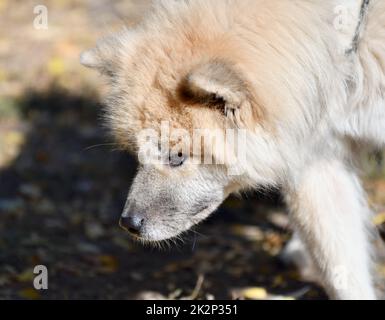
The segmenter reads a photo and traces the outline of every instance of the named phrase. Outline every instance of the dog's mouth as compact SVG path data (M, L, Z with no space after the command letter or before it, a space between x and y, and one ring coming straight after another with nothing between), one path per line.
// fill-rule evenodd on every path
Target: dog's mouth
M200 207L198 211L194 211L185 215L187 217L183 220L177 217L177 219L161 223L157 222L146 221L140 231L126 226L122 223L122 219L119 220L119 227L129 234L133 240L143 243L157 243L170 240L177 238L180 238L181 234L188 232L192 227L200 223L216 210L219 205L213 204L215 205L205 205Z

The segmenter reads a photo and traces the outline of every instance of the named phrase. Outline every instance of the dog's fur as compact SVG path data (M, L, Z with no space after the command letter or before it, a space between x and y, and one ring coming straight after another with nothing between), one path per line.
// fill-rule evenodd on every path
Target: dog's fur
M284 192L293 223L307 246L331 297L342 299L375 299L370 252L370 211L352 162L357 146L365 143L381 148L385 142L385 23L385 0L371 0L359 30L358 50L350 50L359 21L361 0L159 0L141 24L101 40L96 48L82 54L82 63L97 69L111 79L111 91L107 99L106 121L120 145L139 153L142 147L138 140L138 133L144 129L161 130L162 121L169 121L171 129L183 128L192 133L194 128L220 129L235 128L247 129L247 154L245 160L236 163L243 175L227 175L228 163L220 165L196 165L189 158L178 168L165 164L141 166L130 193L124 215L138 214L144 218L140 238L149 241L158 241L176 236L208 216L230 193L260 186L279 186ZM336 26L338 8L347 10L347 19L341 28ZM213 154L218 159L223 155Z

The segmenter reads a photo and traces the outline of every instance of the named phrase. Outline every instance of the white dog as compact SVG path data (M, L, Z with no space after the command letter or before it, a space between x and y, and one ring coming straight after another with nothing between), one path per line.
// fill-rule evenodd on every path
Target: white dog
M82 54L81 60L84 65L98 69L111 80L111 91L106 101L106 116L107 124L122 147L129 149L141 156L145 143L140 136L146 128L160 134L166 121L170 132L181 129L192 135L197 128L223 132L229 129L244 130L245 156L234 165L239 175L228 174L231 157L226 156L235 145L221 144L223 151L213 150L212 142L202 141L203 152L216 160L216 164L196 164L196 150L175 148L176 142L170 142L165 150L163 143L151 141L152 151L165 161L141 165L130 192L121 223L135 238L144 241L159 241L175 237L209 216L230 193L260 186L279 186L285 195L292 221L313 258L326 289L333 299L375 299L370 242L372 228L369 208L353 163L356 148L363 144L383 147L385 139L385 0L159 0L143 22L137 26L101 40L95 48Z

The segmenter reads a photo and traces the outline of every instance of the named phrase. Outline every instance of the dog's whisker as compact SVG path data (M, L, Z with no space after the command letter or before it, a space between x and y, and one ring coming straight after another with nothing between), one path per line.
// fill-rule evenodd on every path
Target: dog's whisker
M90 151L90 150L102 147L105 147L118 146L116 147L120 146L116 143L104 143L102 144L98 144L90 146L85 148L84 151ZM114 150L118 150L120 149L116 149Z

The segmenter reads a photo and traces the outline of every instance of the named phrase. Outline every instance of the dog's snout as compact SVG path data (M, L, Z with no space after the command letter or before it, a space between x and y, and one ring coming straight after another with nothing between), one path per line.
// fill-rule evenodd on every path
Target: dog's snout
M139 235L141 232L143 226L144 220L144 219L141 215L137 214L131 214L127 216L122 216L120 219L120 226L125 230L135 235Z

